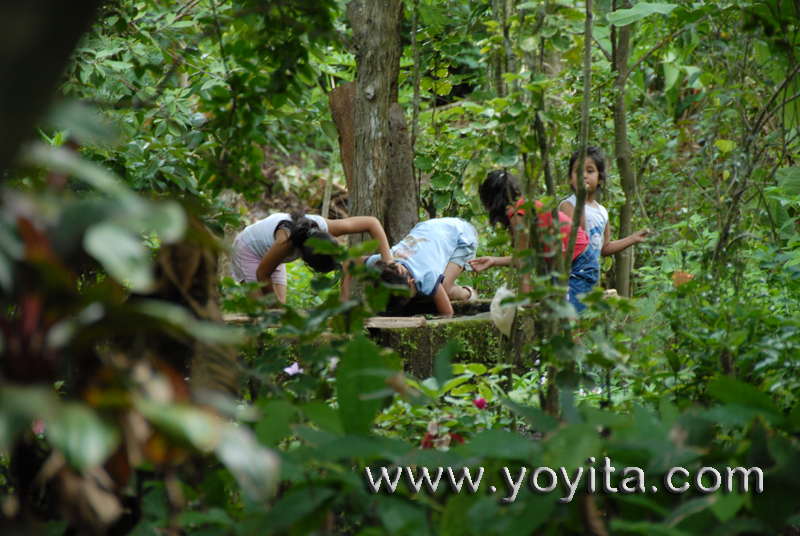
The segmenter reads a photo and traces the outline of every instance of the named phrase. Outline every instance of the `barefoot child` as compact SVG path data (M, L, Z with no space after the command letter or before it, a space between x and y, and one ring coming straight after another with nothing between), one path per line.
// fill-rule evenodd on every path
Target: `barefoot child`
M439 218L421 222L412 229L409 235L391 249L393 264L378 256L362 257L361 262L366 262L367 266L376 266L382 270L380 281L385 283L399 285L406 285L410 288L412 297L419 293L432 299L441 315L452 316L454 312L450 300L469 300L477 298L477 293L471 288L454 284L456 278L460 275L468 261L475 258L478 243L477 232L471 224L459 218ZM387 311L398 311L412 298L392 295ZM342 300L349 298L350 275L346 274L342 284Z
M274 293L280 303L286 303L287 274L285 264L302 258L313 271L325 273L341 267L332 255L316 253L306 242L309 238L326 240L338 246L335 237L345 234L368 232L372 238L379 241L380 257L387 262L392 262L391 252L385 232L376 218L364 216L333 220L314 215L307 215L298 210L289 214L277 213L248 226L235 238L231 255L231 277L238 282L264 282L263 294Z
M522 224L523 209L518 208L524 203L515 177L501 170L496 170L489 173L479 189L479 194L482 203L487 210L492 224L499 223L511 231L512 241L516 250L521 251L528 247L526 233L519 234L516 228ZM569 289L567 299L580 314L586 307L578 300L577 295L589 291L597 282L599 275L598 269L592 267L591 258L586 252L589 240L587 234L579 227L573 255L571 275L568 283ZM492 266L511 266L512 257L481 257L469 262L473 269L480 272ZM559 215L562 256L566 252L572 219L560 211ZM550 212L538 211L539 228L548 233L552 228L552 216ZM522 293L530 292L530 274L524 274L522 285ZM542 204L538 200L534 203L538 210L542 208ZM545 252L549 249L545 243Z
M605 164L603 154L597 146L589 146L587 150L585 164L584 177L587 193L583 215L581 221L581 226L587 233L590 241L588 249L591 253L593 261L599 271L600 257L613 255L630 247L635 244L644 242L646 237L649 233L647 229L643 229L628 237L614 241L610 240L610 229L608 213L606 209L595 200L595 195L604 188L606 177ZM576 150L570 158L569 165L571 186L574 193L577 186L577 162L579 154ZM576 201L576 195L574 194L561 203L559 210L572 218Z

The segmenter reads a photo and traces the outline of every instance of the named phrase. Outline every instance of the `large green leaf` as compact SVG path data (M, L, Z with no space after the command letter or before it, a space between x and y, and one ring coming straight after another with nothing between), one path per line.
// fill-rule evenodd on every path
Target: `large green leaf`
M746 405L768 411L772 413L779 413L769 396L752 385L726 377L720 377L708 383L707 392L713 397L725 403Z
M70 465L77 470L82 470L102 464L115 449L119 441L119 434L117 429L107 424L90 408L83 404L70 402L63 405L59 412L46 422L45 437L54 448L62 452Z
M201 450L211 450L217 445L223 423L211 414L191 405L170 405L156 404L147 400L139 400L136 404L137 409L156 427L174 440Z
M630 9L620 9L607 15L608 22L616 26L625 26L630 24L655 13L668 14L679 6L676 4L652 3L640 2Z
M384 368L378 347L374 343L364 337L360 337L351 342L337 367L336 373L338 400L344 431L349 434L369 434L371 424L381 407L382 403L381 399L364 399L370 394L385 388L384 383L376 375L364 373Z
M259 440L262 444L274 447L291 434L290 422L292 421L295 411L292 405L283 400L275 400L265 403L262 407L265 417L255 426L255 432Z
M273 496L277 490L280 481L281 469L280 456L273 450L265 448L259 444L251 430L246 427L226 424L222 428L215 450L217 457L235 477L240 487L254 500L259 501Z
M276 504L272 508L262 523L261 534L270 534L276 531L288 528L313 512L327 501L336 495L336 490L330 488L314 486L310 488L302 489L296 492L287 494Z
M775 175L780 194L774 193L768 193L767 195L772 198L770 205L770 211L777 230L783 239L790 239L796 232L796 228L792 223L792 217L789 212L789 207L777 199L777 197L785 197L800 196L800 168L792 167L778 169Z
M324 431L339 435L343 435L344 431L338 410L322 402L311 402L301 406L299 408L309 421Z
M141 238L136 236L129 230L113 222L104 222L92 226L88 228L84 237L84 249L97 260L101 263L110 276L121 283L126 283L133 291L146 292L151 290L154 282L151 266L151 253L144 245Z

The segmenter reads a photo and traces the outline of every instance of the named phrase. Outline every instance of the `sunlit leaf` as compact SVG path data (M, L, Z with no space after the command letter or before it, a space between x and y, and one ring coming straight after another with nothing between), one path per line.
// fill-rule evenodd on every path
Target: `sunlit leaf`
M240 426L224 425L221 430L215 450L217 457L235 477L240 487L255 501L261 501L272 497L277 491L281 473L281 463L279 455L273 450L265 448L258 443L253 433L248 427Z
M668 14L678 6L677 4L649 3L640 2L630 9L619 9L614 12L607 15L607 20L612 24L616 26L623 26L628 25L652 14L658 13L663 14Z
M135 236L129 230L111 222L104 222L87 228L84 238L84 249L102 264L109 275L121 283L127 283L133 291L146 292L151 290L154 282L151 264L151 253L144 245L140 237Z
M120 439L117 429L104 422L92 409L83 404L70 402L64 404L54 416L46 422L45 437L52 446L62 452L70 465L77 470L82 470L102 464L115 449Z

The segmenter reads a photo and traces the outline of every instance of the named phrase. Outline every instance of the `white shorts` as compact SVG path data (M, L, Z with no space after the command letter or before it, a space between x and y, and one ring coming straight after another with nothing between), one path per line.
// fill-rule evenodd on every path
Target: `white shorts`
M236 282L257 282L256 271L262 259L251 250L241 239L241 234L238 234L234 241L231 254L231 276ZM271 277L274 284L287 285L287 272L285 263L281 263L273 273Z

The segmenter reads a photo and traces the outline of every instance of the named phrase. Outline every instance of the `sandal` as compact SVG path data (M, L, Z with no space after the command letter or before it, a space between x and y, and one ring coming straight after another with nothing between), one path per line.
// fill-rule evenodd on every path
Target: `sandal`
M466 301L474 301L478 299L478 294L476 290L469 286L462 286L470 292L469 296Z

